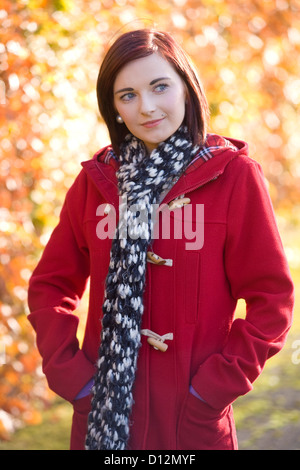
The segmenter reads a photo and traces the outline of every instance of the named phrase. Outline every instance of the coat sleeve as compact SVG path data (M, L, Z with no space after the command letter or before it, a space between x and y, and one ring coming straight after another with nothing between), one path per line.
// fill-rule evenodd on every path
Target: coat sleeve
M224 253L224 264L232 295L236 299L246 299L246 319L236 318L232 323L227 343L221 352L211 355L200 366L192 381L192 385L202 398L215 408L223 408L233 402L238 396L243 395L252 389L252 384L261 372L267 359L277 353L283 346L292 321L292 313L294 301L294 289L275 219L273 209L260 166L252 160L246 159L239 166L235 183L231 182L233 187L228 212L227 238Z
M43 369L51 389L66 400L71 401L94 374L94 368L80 348L77 338L78 317L73 313L78 306L85 289L89 274L89 258L88 251L84 245L80 220L81 205L86 198L80 196L80 192L85 190L82 178L78 178L68 193L60 215L59 223L54 230L39 262L30 279L28 293L28 302L30 313L28 318L36 332L37 346L42 358ZM77 194L76 207L69 202L75 192Z

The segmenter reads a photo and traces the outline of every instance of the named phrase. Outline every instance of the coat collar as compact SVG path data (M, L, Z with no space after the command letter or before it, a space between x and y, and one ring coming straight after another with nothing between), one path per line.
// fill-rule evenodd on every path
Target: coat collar
M229 163L240 155L248 155L248 144L240 140L224 138L215 134L209 134L204 148L209 149L205 153L210 155L206 158L200 158L197 156L189 166L186 171L164 198L163 203L168 203L180 195L185 194L198 188L217 178L222 174ZM112 155L111 146L107 146L97 152L92 159L81 163L84 170L95 185L108 202L117 205L118 201L118 192L116 172L118 165Z

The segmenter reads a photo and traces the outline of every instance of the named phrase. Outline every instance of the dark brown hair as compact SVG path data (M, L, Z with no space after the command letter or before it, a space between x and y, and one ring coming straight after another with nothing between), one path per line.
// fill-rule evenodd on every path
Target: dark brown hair
M169 33L157 31L150 29L143 29L129 32L128 32L119 37L111 47L106 54L100 69L97 82L97 97L100 112L108 128L112 145L115 151L119 154L119 147L125 136L129 132L125 124L120 124L116 122L116 111L114 105L113 87L116 78L121 69L131 61L149 56L154 53L158 53L171 64L179 75L183 80L187 89L187 99L184 123L189 130L191 138L194 144L202 145L205 141L207 129L209 114L207 101L197 74L192 64L187 55L180 46L172 37Z

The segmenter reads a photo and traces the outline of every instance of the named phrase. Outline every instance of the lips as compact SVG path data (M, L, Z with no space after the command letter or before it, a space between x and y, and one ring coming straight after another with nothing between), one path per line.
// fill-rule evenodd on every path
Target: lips
M165 119L163 118L155 120L144 122L146 123L142 123L142 126L147 128L151 128L156 126L160 124L159 123L163 121Z

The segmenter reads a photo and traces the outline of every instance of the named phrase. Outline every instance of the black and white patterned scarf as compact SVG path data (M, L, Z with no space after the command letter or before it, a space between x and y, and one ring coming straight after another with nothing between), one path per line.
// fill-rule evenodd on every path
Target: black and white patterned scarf
M126 450L129 435L129 419L133 404L133 396L132 392L136 373L138 353L141 343L141 323L143 311L143 297L146 273L147 251L153 231L153 221L152 212L154 205L159 204L164 193L170 189L183 173L200 147L192 145L185 128L180 129L148 155L143 143L131 135L127 136L122 148L119 160L120 166L117 172L119 194L123 202L120 208L119 222L111 248L109 269L106 281L105 300L103 306L101 341L93 390L92 407L89 415L86 450ZM141 218L137 216L137 207L148 216ZM131 209L135 204L135 210Z

